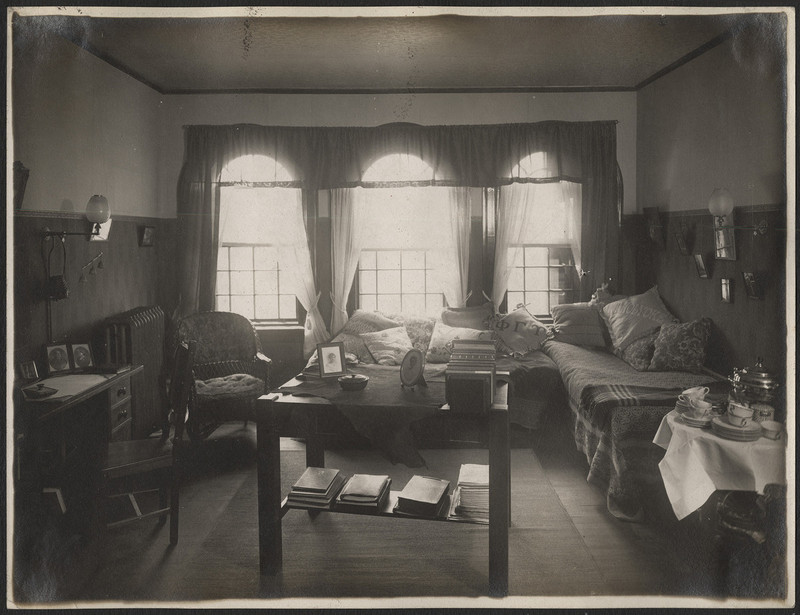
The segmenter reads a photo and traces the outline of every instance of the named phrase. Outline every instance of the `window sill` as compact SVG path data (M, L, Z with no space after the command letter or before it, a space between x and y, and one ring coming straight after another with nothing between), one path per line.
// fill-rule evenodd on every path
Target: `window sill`
M300 324L265 323L254 323L254 328L258 331L289 331L304 330L304 326Z

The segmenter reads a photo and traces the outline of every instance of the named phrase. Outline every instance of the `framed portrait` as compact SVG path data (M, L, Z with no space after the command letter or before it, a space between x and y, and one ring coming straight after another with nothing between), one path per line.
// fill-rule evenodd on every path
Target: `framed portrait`
M33 381L39 379L38 370L35 361L27 361L19 364L18 369L19 377L26 381Z
M317 354L321 378L342 376L346 373L346 367L344 346L343 342L332 342L317 345Z
M721 301L725 303L732 303L732 290L733 280L730 278L721 278L720 285L721 283Z
M98 234L89 236L90 241L106 241L108 240L112 223L112 219L110 218L105 222L100 224Z
M688 246L687 239L683 231L679 230L674 232L676 242L679 250L682 255L689 255L690 253Z
M58 345L47 345L46 349L47 369L48 375L66 372L71 369L70 359L66 343Z
M73 363L75 369L85 369L94 365L90 346L86 343L71 344L71 351Z
M153 247L154 245L155 227L153 226L145 225L140 228L139 239L139 247Z
M757 300L762 298L762 291L754 272L742 272L743 279L746 293L748 298Z
M708 265L703 254L693 254L698 275L701 278L709 278Z
M644 207L643 211L647 227L648 236L660 249L664 249L664 235L660 215L657 207Z
M714 216L715 258L719 260L736 260L736 251L734 230L733 213L723 216Z

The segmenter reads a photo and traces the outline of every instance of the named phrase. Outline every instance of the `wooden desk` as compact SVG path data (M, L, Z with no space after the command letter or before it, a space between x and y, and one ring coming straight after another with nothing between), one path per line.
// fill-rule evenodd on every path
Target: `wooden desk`
M280 445L281 427L293 407L302 406L314 415L331 410L332 404L328 400L316 397L302 397L291 395L270 394L261 397L257 404L257 462L259 541L259 560L261 574L278 574L282 566L282 518L290 508L281 492L280 481ZM488 594L492 596L505 596L508 592L508 530L510 518L510 461L508 408L507 404L508 384L504 383L497 387L496 401L486 413L469 415L485 419L488 423L490 436L489 441L490 486L489 503L489 577ZM324 467L324 451L321 438L315 432L316 418L306 439L306 462L308 466ZM323 509L315 509L311 514L319 512L338 512L342 514L365 514ZM456 415L445 405L440 411L442 416ZM378 513L383 517L401 518L390 513ZM447 522L446 519L423 519Z

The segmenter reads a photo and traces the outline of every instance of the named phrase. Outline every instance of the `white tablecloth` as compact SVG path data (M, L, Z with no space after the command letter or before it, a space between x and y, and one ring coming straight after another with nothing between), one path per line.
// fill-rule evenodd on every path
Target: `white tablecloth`
M667 451L659 466L666 491L677 518L682 519L702 506L715 490L741 490L762 493L766 484L785 484L786 433L777 441L763 437L753 442L742 442L724 439L710 430L691 427L683 423L677 412L673 411L663 418L653 442Z

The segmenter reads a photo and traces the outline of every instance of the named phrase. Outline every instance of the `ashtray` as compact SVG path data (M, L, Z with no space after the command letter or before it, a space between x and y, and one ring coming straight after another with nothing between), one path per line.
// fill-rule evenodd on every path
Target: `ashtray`
M369 381L369 377L358 374L348 374L350 375L339 376L338 381L341 388L346 391L356 391L364 389Z

